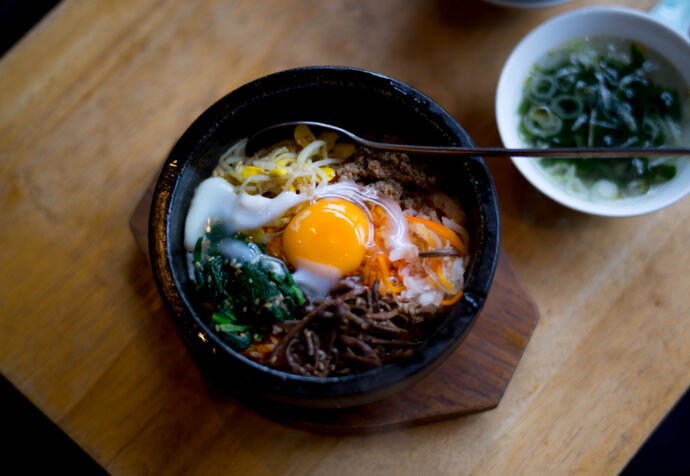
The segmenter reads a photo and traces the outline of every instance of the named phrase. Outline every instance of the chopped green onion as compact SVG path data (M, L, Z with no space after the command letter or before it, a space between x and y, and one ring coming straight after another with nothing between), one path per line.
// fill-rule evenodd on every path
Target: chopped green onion
M602 38L571 42L551 52L539 61L527 81L519 110L521 135L528 144L538 147L654 147L688 144L690 116L690 102L685 81L671 65L666 64L662 57L650 50L641 48L630 42ZM678 158L662 158L651 162L644 157L626 159L537 159L547 176L563 185L569 193L595 199L608 200L647 193L651 188L672 179L677 173ZM656 83L660 78L675 88Z

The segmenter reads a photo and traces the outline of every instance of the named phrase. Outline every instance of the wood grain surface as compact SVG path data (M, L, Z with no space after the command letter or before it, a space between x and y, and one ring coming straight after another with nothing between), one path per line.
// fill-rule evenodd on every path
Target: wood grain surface
M262 0L177 2L158 0L64 1L0 61L0 370L19 389L111 473L119 474L588 474L616 474L690 384L690 277L690 199L650 215L624 219L597 218L567 210L535 191L505 159L490 160L501 204L504 246L522 280L537 302L542 318L500 404L494 411L374 436L320 436L274 423L245 409L206 385L163 309L145 259L128 230L128 217L173 143L197 115L225 93L254 78L289 67L317 64L345 64L381 72L413 85L448 109L480 145L499 145L493 114L494 91L501 67L514 45L533 27L559 13L587 5L618 4L650 9L655 0L577 0L548 9L512 11L477 2L443 0L315 1Z
M497 406L507 387L538 321L539 313L530 295L520 282L506 253L501 250L493 282L486 302L469 334L454 353L430 375L411 387L380 401L352 408L338 409L303 409L262 402L242 401L250 408L276 421L298 428L327 433L348 434L360 434L399 429L490 410ZM130 218L130 227L140 247L148 257L148 224L155 181L147 189Z

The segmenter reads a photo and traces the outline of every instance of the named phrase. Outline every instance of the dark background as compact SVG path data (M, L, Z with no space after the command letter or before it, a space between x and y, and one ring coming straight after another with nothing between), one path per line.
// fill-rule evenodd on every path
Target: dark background
M69 470L73 474L101 474L105 471L2 376L0 380L0 400L6 416L3 420L2 431L4 435L1 453L6 461L14 461L13 467L21 470L21 474L40 472L55 472L61 469ZM621 476L679 474L690 475L690 392L687 392L622 472ZM36 24L58 4L60 0L0 0L0 58Z

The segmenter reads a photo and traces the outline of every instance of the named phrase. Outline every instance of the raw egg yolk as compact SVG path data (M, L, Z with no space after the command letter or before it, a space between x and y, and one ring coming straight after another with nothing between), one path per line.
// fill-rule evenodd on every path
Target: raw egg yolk
M309 268L316 272L324 266L338 271L343 276L353 272L358 268L364 258L366 245L368 240L370 222L362 209L351 202L341 199L323 199L309 206L293 217L283 233L283 244L286 256L293 266Z

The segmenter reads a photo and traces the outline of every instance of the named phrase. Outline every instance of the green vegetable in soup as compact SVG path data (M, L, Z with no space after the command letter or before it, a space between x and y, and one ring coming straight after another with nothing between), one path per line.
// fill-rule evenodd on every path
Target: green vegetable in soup
M220 337L237 350L244 350L270 332L272 324L289 319L305 302L304 295L296 285L284 263L264 254L260 247L250 241L248 236L237 234L227 237L221 224L215 224L211 230L198 240L193 255L193 261L196 291L203 300L211 305L214 310L211 320L213 327ZM237 250L241 252L236 258L229 258L220 253L224 242L232 242Z
M678 73L668 65L649 60L638 45L610 41L588 42L579 41L553 52L536 66L526 83L523 98L519 107L520 133L527 143L539 147L656 147L673 144L678 145L683 141L683 115L689 103L686 91L661 86L654 80L656 71L665 66L665 77L672 76L680 81ZM644 194L654 186L670 181L676 174L677 158L650 159L639 157L627 159L538 159L544 170L555 180L566 182L584 196L603 190L606 199Z

